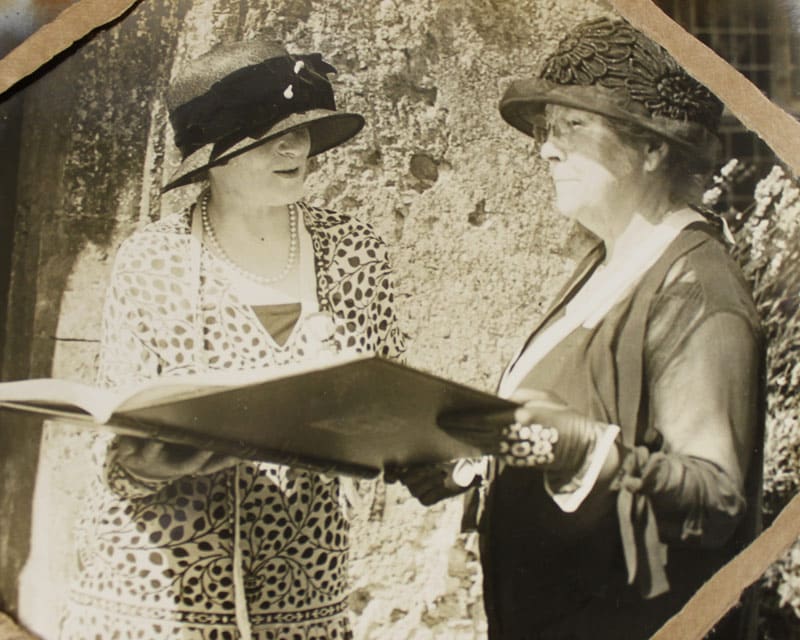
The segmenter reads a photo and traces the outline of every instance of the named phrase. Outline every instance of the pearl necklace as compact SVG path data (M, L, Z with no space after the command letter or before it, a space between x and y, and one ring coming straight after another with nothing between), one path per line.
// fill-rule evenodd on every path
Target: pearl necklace
M251 272L238 265L227 253L221 245L212 226L208 212L208 206L211 194L209 190L203 194L200 204L203 229L213 249L224 263L241 276L264 285L274 284L285 279L294 267L298 254L298 218L297 209L294 203L288 204L289 216L289 228L290 240L287 261L280 273L273 277L265 277Z

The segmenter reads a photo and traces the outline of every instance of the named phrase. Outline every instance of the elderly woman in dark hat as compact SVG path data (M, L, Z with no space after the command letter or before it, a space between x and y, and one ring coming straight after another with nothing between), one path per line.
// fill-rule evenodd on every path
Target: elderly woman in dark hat
M470 416L442 425L493 455L484 478L485 499L479 526L490 637L508 639L646 639L685 603L692 593L756 534L759 508L763 340L750 294L720 235L720 228L694 206L716 158L716 130L723 106L660 48L623 21L600 19L577 26L547 60L539 78L513 82L501 100L500 113L507 123L536 140L555 184L555 205L561 215L582 225L599 239L503 374L499 393L522 402L512 421ZM474 482L462 461L448 478L438 469L407 470L404 482L428 504ZM717 631L719 639L746 637L746 616L729 617Z
M363 127L361 115L337 111L328 74L335 70L318 55L289 55L279 45L260 39L218 48L189 64L171 85L167 98L176 143L185 160L165 190L201 181L206 183L196 203L133 234L118 250L105 309L100 371L102 385L119 386L158 376L271 367L312 359L339 350L369 351L393 357L403 350L403 336L395 324L391 275L384 245L367 224L303 202L308 158L346 141ZM102 476L81 533L80 568L62 628L62 638L344 639L351 637L347 616L348 526L339 479L276 464L256 463L146 440L117 437L102 452Z

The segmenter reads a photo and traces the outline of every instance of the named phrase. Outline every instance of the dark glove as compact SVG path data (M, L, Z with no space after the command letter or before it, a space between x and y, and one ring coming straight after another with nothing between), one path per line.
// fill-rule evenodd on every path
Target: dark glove
M430 506L444 499L455 496L480 483L481 477L477 475L465 478L459 477L459 460L444 463L417 465L409 467L391 467L385 470L383 479L387 482L394 482L398 481L403 484L416 499L424 506Z
M511 399L525 403L511 415L503 414L444 416L439 421L440 426L453 436L501 458L507 465L519 467L533 467L545 470L567 473L575 473L581 468L588 452L593 449L598 431L606 426L576 412L570 408L554 394L538 391L526 391Z

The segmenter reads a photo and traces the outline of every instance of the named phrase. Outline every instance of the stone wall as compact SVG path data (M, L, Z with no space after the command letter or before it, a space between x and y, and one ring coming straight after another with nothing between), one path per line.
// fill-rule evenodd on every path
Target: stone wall
M397 275L399 316L410 338L409 364L491 391L508 357L519 344L570 267L580 237L551 213L549 183L531 141L502 123L495 106L510 79L530 74L567 26L608 9L590 0L372 0L328 2L321 0L146 0L121 22L101 33L28 89L25 99L14 257L3 374L7 379L46 375L92 380L99 328L100 303L115 248L137 225L187 203L195 194L189 187L160 199L158 190L177 164L160 95L176 67L219 42L270 30L294 52L320 51L340 70L335 82L340 107L365 114L368 125L354 141L317 159L308 182L310 200L369 220L389 244ZM374 487L354 524L353 607L357 638L479 638L484 636L476 540L458 533L459 500L423 510L401 487ZM25 576L21 607L25 620L49 633L53 621L31 618L29 598L35 594L37 612L48 598L56 609L69 554L69 524L81 499L81 476L87 460L70 433L52 427L42 445L34 519L33 556ZM8 585L27 553L27 543L15 535L25 524L8 522L0 531L3 599L14 613L18 604ZM7 486L33 476L32 436L5 450ZM0 415L0 452L10 436L22 421Z

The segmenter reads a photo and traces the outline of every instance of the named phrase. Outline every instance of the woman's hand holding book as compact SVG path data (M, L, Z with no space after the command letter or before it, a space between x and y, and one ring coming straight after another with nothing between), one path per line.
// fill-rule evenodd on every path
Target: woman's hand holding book
M240 460L235 457L198 449L184 445L172 444L139 438L120 436L118 445L116 461L133 477L146 482L158 482L169 481L186 476L211 474L236 464Z

